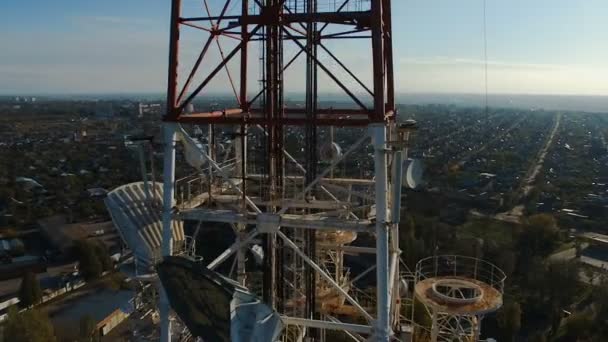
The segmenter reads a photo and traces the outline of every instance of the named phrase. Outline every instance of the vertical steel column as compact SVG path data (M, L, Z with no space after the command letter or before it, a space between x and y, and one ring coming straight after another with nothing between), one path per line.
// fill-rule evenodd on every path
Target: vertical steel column
M241 38L244 43L241 49L241 53L240 78L240 100L241 108L244 112L248 112L249 110L247 94L247 83L248 61L248 49L249 41L248 26L244 24L241 27ZM244 22L246 22L248 18L248 7L249 3L248 0L242 0L241 19Z
M246 160L247 162L247 126L243 123L238 130L238 137L235 141L236 163L237 176L241 177L241 188L242 192L241 203L241 210L246 213L247 207L245 198L247 191L246 185L247 169ZM241 27L241 38L244 43L241 49L240 82L240 99L241 109L245 112L249 111L248 99L247 95L248 51L249 41L248 26L244 24ZM245 287L246 277L245 256L246 248L239 248L236 256L237 260L237 281ZM242 0L241 13L241 21L247 22L249 0ZM237 224L237 241L241 241L246 237L245 224Z
M152 193L150 190L150 183L149 183L147 170L145 158L144 146L142 142L141 142L137 144L137 148L140 161L140 166L142 174L142 177L146 201L150 202Z
M163 226L162 237L162 256L169 256L172 254L173 241L172 236L172 211L174 196L175 168L175 153L177 124L166 122L163 125L164 145L163 190L163 201L162 222ZM161 328L161 342L171 342L171 326L169 318L170 308L167 296L161 285L160 292L160 306Z
M386 60L384 50L385 36L383 20L383 10L384 0L372 0L371 5L372 56L373 60L374 88L374 106L373 121L378 122L369 126L374 149L376 212L376 234L377 316L375 335L376 341L388 342L391 334L390 323L390 306L389 285L389 228L387 222L387 204L388 180L386 148L387 130L385 119L386 110L385 106L386 86Z
M376 220L376 262L377 266L376 270L377 280L377 318L375 334L375 341L388 342L391 334L389 314L390 308L389 285L389 231L387 221L387 200L388 184L387 180L386 131L386 127L384 123L377 123L369 126L374 152L375 180Z
M395 111L395 100L394 87L395 83L394 78L393 53L392 38L392 23L391 0L383 0L384 2L383 20L384 28L384 48L386 72L387 96L387 111Z
M471 317L471 324L473 332L473 341L479 341L480 337L481 323L483 316L473 316L475 317Z
M372 9L371 7L372 16L371 20L372 42L372 51L374 83L374 108L373 121L378 122L384 122L384 117L386 113L385 108L386 78L385 80L386 70L384 50L384 38L383 15L383 0L373 0L371 3Z
M274 123L274 149L273 154L275 159L276 201L285 197L284 184L285 166L283 154L284 140L284 126L282 123L284 107L283 60L283 31L281 27L283 24L281 19L283 12L284 4L284 0L275 0L274 6L277 8L277 24L272 26L274 30L272 37L275 46L274 53L273 73L276 78L275 83L275 105L274 112L275 116ZM276 306L277 312L283 312L285 304L284 262L285 256L284 241L277 238L275 246L276 250L275 255Z
M215 144L215 132L213 123L208 125L207 148L207 152L211 160L216 161ZM208 171L209 196L211 197L214 180L213 168L209 166Z
M399 256L401 252L399 246L399 230L402 186L403 160L404 150L393 151L392 164L392 172L390 185L391 187L391 197L390 240L390 280L389 284L390 288L389 295L391 298L391 310L393 322L398 321L399 315L399 288L400 284L399 279L400 272L399 261Z
M265 85L266 83L264 113L268 123L266 129L268 133L267 142L268 159L267 164L267 171L270 188L267 200L273 201L277 200L278 191L281 184L280 179L281 174L279 156L281 150L277 148L281 143L281 130L278 126L280 111L282 110L279 97L280 88L279 83L278 64L280 56L279 45L280 41L279 28L280 2L276 0L266 0L265 5L262 11L269 13L276 21L268 23L265 27L265 49ZM277 307L277 251L276 234L270 233L265 236L266 240L264 258L264 279L263 300L273 308ZM276 208L271 206L266 210L273 213Z
M432 318L431 337L431 342L437 342L438 340L440 325L439 326L438 312L434 310L433 309Z
M306 164L305 185L308 186L317 176L317 128L316 124L317 108L317 65L315 61L317 54L317 48L318 44L317 35L317 24L310 20L306 25L306 37L307 41L306 48L308 50L306 62L306 117L305 134ZM317 319L316 310L316 280L315 271L307 264L305 264L304 272L305 292L306 299L305 306L305 317L311 319ZM317 262L316 251L316 234L315 230L309 230L305 232L305 251L308 257ZM316 0L307 0L305 11L311 17L317 10ZM319 334L317 329L308 328L308 336L312 339L317 338ZM307 195L314 196L314 191Z
M171 256L173 247L172 236L172 210L174 195L175 169L175 149L177 125L175 122L179 114L177 111L177 83L178 73L180 17L182 4L182 0L172 0L170 30L169 58L166 111L163 127L164 149L163 182L163 203L162 222L163 226L162 237L162 256ZM161 323L160 342L171 342L170 307L166 292L162 286L160 286L160 299L159 307Z
M241 124L237 130L236 137L234 140L235 150L235 168L236 172L235 176L241 179L241 188L242 194L240 200L240 208L242 213L247 213L247 203L246 199L247 193L247 129L245 124ZM246 247L238 249L237 254L237 280L241 285L245 286L246 276L245 259L246 261L245 251L246 253ZM236 232L237 241L242 241L246 236L246 224L236 223L237 233Z
M172 0L171 12L170 33L169 56L168 81L167 104L166 102L167 110L164 120L176 121L175 120L179 114L176 112L178 67L179 51L180 20L182 0Z

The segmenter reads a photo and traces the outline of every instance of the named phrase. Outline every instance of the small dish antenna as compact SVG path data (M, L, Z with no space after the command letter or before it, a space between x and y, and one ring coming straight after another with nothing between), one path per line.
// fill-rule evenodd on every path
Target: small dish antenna
M199 127L201 126L195 125L194 128L194 137L198 137L197 138L202 136L203 134L203 132L201 128Z
M422 162L418 159L410 158L404 161L403 170L403 177L402 181L405 186L411 189L415 189L419 188L422 183L423 173L423 166Z
M222 155L226 152L226 148L224 144L220 143L218 144L216 144L216 152L218 155Z
M329 162L333 161L341 157L342 155L342 150L340 146L336 143L332 142L322 145L319 152L319 156L322 161Z
M202 150L207 150L207 146L202 144L198 141L182 133L180 139L184 146L184 156L188 164L193 167L197 169L201 169L207 162L206 156L202 153Z

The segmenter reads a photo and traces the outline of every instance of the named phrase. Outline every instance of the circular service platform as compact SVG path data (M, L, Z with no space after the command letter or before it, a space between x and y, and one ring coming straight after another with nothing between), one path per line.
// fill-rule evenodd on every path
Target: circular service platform
M335 231L316 231L316 238L318 245L344 245L349 244L356 240L357 236L357 233L352 231L342 231L339 230Z
M436 256L420 260L416 268L416 276L415 295L421 302L435 311L453 315L465 315L470 316L486 314L498 310L502 305L503 290L505 277L504 272L494 265L479 259L460 256Z

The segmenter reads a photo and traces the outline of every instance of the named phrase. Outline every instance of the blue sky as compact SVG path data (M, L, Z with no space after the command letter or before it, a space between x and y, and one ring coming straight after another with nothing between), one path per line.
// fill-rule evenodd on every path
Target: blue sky
M4 0L0 12L0 94L31 93L161 92L165 90L170 0L53 0ZM608 0L487 0L488 84L490 93L515 93L608 95ZM398 92L450 92L481 93L484 89L483 0L393 0L396 81ZM342 42L327 45L365 80L371 79L370 67L360 68L370 63L367 45ZM187 31L182 38L191 45L183 50L184 67L192 60L203 37ZM301 89L302 80L299 74L303 66L300 62L293 67L288 87L291 91ZM184 0L186 11L200 10L200 0ZM322 82L324 91L332 91L331 82ZM223 43L225 51L235 44L228 39ZM210 63L218 58L216 52L210 56ZM287 53L296 51L288 47Z

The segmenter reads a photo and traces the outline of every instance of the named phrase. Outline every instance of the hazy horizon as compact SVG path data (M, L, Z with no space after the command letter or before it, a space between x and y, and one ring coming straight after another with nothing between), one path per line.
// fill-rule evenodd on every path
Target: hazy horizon
M608 114L608 96L600 95L555 95L533 94L488 94L488 105L493 108L506 108L530 110L550 110L573 111ZM400 105L430 105L434 104L445 105L454 105L464 107L484 107L486 94L476 93L411 93L396 93L396 102ZM37 97L41 99L58 100L106 100L132 98L132 99L165 101L165 92L117 92L115 93L90 93L40 94L36 93L28 94L21 93L17 94L0 94L0 98L29 97ZM319 102L332 102L348 103L352 102L349 97L338 93L326 93L320 94ZM235 96L229 93L207 93L197 99L211 99L224 98L229 99ZM304 101L304 93L296 92L287 92L285 96L287 101Z
M484 53L484 0L457 2L449 0L406 0L393 2L394 60L397 93L484 93L484 69L488 67L488 91L493 94L570 94L578 96L608 96L608 48L600 43L608 30L608 3L604 0L537 0L487 1L486 15L487 59ZM162 92L166 85L170 2L163 0L109 0L104 2L59 0L46 3L33 0L6 3L0 15L0 38L3 48L0 58L0 94L29 93L33 94ZM369 46L343 40L339 42L327 42L327 46L366 83L372 82L371 68L360 68L361 64L370 66ZM192 44L179 51L185 61L182 66L186 68L199 52L205 35L183 30L182 41ZM303 90L304 63L300 59L286 78L286 91ZM184 12L203 13L199 1L184 0ZM321 73L320 91L336 91L333 83ZM210 88L227 84L221 72L217 83L210 84ZM206 62L214 66L219 57L214 51ZM221 37L221 42L227 50L235 42ZM252 55L251 74L257 76L257 64ZM286 45L285 52L288 57L297 50L291 45ZM257 89L256 77L250 77L251 89ZM343 80L354 91L359 90L357 84ZM321 62L329 63L328 56L321 55ZM210 6L220 6L218 2L211 2Z

